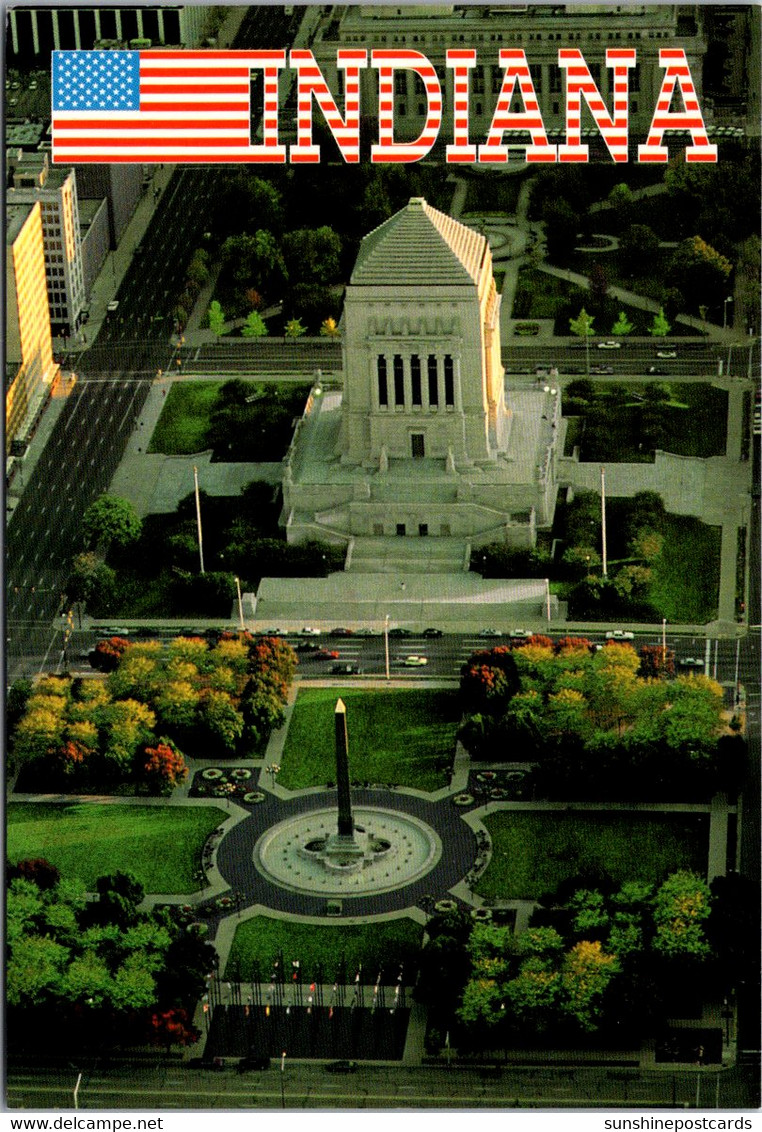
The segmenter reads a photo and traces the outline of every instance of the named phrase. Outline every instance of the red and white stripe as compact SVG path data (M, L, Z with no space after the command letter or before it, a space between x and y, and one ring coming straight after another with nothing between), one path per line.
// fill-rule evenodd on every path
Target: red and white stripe
M420 160L430 151L437 139L441 125L442 115L442 97L441 86L435 69L426 56L416 51L402 49L398 50L374 49L371 53L371 66L379 71L378 118L378 129L379 143L371 147L371 162L376 163L407 163ZM394 142L394 72L401 69L416 72L423 82L427 104L427 117L418 139L408 142Z
M554 163L557 159L557 147L549 144L525 53L519 49L500 49L499 62L505 73L486 143L479 146L479 163L504 163L508 161L508 148L503 142L504 131L522 131L530 133L532 144L526 146L525 155L526 162ZM521 112L510 113L511 98L517 83L525 109Z
M291 163L316 163L320 161L320 146L312 144L312 98L316 101L345 161L357 164L360 160L360 70L367 66L367 52L363 50L344 49L337 51L337 68L344 70L344 118L340 113L333 97L311 51L296 48L290 52L290 66L297 71L297 145L289 147Z
M475 66L477 61L477 52L473 49L451 49L446 52L446 67L453 69L453 143L446 146L446 162L451 163L475 163L477 158L476 146L469 143L469 70Z
M140 109L124 111L55 111L53 117L53 161L78 163L237 162L271 160L285 162L285 148L277 143L278 73L285 65L285 51L140 51ZM252 147L250 95L251 71L264 69L264 145Z
M666 163L669 158L668 148L662 144L665 130L688 130L691 136L691 145L686 147L685 162L703 162L716 163L718 159L717 145L710 144L691 73L684 50L679 48L660 49L659 56L660 65L666 69L646 143L638 147L638 163ZM684 106L684 111L669 111L677 85L679 86Z
M607 49L606 54L606 65L613 70L613 119L610 115L582 54L578 49L559 49L558 63L566 72L566 143L559 146L559 162L588 162L589 146L581 143L581 102L583 95L594 120L615 162L628 162L629 69L636 64L636 51L632 49Z

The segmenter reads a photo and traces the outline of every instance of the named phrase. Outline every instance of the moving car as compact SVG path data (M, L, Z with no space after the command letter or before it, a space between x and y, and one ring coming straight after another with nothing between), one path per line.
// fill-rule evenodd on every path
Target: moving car
M340 1060L326 1064L324 1068L326 1072L333 1073L353 1073L357 1071L358 1067L357 1062L346 1060Z
M426 666L428 663L428 658L417 654L412 654L405 657L402 662L403 666L410 667L415 667Z
M621 343L617 341L613 340L606 340L608 341L597 342L597 349L612 350L621 349Z
M350 662L344 662L331 665L331 674L342 675L360 675L360 669L358 665Z
M634 633L630 631L621 630L617 630L607 631L605 635L607 640L634 640Z
M333 650L324 648L320 648L314 654L317 659L324 659L337 660L340 658L340 654L337 650Z
M107 314L113 314L118 310L119 306L119 300L113 300L107 304Z
M314 641L301 641L296 648L296 652L313 652L320 649L320 645Z
M677 359L677 352L674 350L660 350L656 352L656 357L662 359Z

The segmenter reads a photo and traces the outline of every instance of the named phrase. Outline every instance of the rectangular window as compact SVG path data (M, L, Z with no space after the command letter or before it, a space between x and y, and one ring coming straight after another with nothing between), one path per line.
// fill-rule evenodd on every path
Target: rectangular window
M475 94L481 94L485 93L484 67L476 67L472 73L472 92Z
M425 454L424 434L420 433L413 433L411 436L411 449L413 458L423 458Z
M410 359L411 371L411 388L412 404L419 407L422 403L421 370L420 356L413 354Z
M428 382L429 404L436 407L438 404L438 368L436 355L430 354L428 357L427 369L428 375Z
M405 96L407 93L407 73L403 70L395 71L394 86L395 94L399 96Z
M454 369L452 355L446 355L444 361L445 406L454 406Z
M404 523L397 523L396 526L396 535L403 537L406 535L406 527Z
M387 365L385 356L378 354L377 361L378 397L380 406L388 407L387 370Z
M418 532L420 537L424 537L428 536L428 523L420 523L418 527Z
M395 406L404 406L404 374L403 359L401 355L394 355L393 362L394 391Z

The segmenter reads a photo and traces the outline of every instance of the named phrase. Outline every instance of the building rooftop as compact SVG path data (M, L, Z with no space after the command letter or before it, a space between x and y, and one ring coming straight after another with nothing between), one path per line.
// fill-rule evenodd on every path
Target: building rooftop
M370 286L420 286L465 285L477 283L488 244L483 236L429 205L420 197L411 199L405 207L363 238L351 280L351 285Z
M6 243L9 247L14 243L18 236L35 203L34 201L25 203L8 203L6 207Z

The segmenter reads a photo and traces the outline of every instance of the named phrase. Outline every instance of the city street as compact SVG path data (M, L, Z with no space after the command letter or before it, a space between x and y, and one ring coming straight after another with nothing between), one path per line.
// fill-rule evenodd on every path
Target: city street
M699 1084L696 1069L646 1071L617 1065L573 1067L568 1063L471 1067L442 1063L408 1068L398 1065L363 1065L350 1077L331 1077L319 1064L286 1060L282 1082L276 1062L269 1071L239 1074L227 1069L220 1072L186 1069L178 1060L158 1069L141 1064L85 1069L79 1095L79 1109L138 1109L343 1108L621 1108L634 1107L695 1108L698 1093L699 1108L742 1109L758 1105L755 1072L741 1068L725 1071L704 1070ZM8 1095L10 1106L40 1109L69 1107L77 1072L86 1066L73 1064L61 1069L9 1070Z

